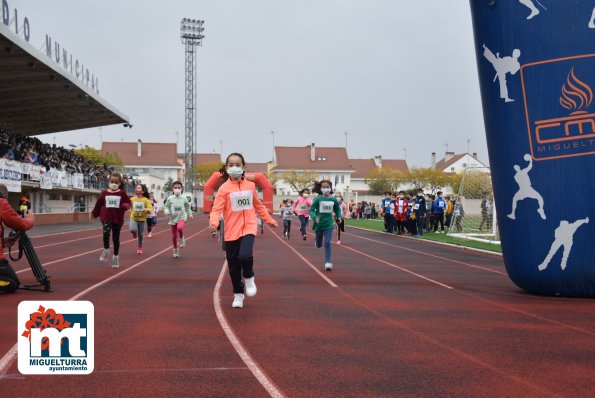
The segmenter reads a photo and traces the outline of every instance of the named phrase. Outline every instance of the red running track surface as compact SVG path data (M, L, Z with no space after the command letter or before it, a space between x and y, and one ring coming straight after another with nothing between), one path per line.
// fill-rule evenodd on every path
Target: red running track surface
M170 236L163 223L154 238L145 240L144 255L135 255L136 244L127 232L122 232L121 267L117 270L98 260L101 244L100 229L33 237L38 254L52 278L53 293L23 291L1 297L0 316L0 397L33 396L96 396L101 397L156 396L208 397L237 396L264 397L272 395L295 397L378 396L416 397L421 396L564 396L573 397L592 396L595 389L595 306L593 301L528 295L509 282L500 258L353 228L343 235L342 246L333 244L333 272L323 272L323 249L314 248L312 234L303 242L296 232L289 242L278 237L282 231L269 229L257 237L254 254L258 295L246 300L244 309L231 309L231 282L223 269L221 288L216 288L225 258L217 243L205 229L208 220L202 215L186 225L187 244L179 259L172 258ZM27 376L19 374L11 350L17 340L17 304L23 300L65 300L75 298L92 301L95 307L95 371L89 376ZM34 282L25 259L15 264L23 283ZM216 308L222 309L227 334L217 316Z

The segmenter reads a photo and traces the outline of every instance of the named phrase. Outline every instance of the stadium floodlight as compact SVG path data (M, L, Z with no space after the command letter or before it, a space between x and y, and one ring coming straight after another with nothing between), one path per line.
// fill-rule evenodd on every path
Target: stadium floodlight
M196 67L197 61L196 48L202 45L204 20L183 18L180 24L180 37L182 42L185 46L185 163L185 188L187 192L192 192L194 187L194 170L193 157L195 146L197 123L196 111L197 107L196 82Z

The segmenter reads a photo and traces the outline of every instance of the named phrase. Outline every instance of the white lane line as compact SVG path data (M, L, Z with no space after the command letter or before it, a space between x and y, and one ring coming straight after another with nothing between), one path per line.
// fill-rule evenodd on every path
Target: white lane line
M301 254L293 247L286 242L269 227L268 226L269 231L279 240L284 244L291 250L303 261L319 275L323 279L332 287L337 288L338 286L307 259Z
M357 237L357 238L374 242L392 247L396 247L397 248L415 253L447 261L464 265L470 267L480 269L482 270L507 276L507 274L503 272L480 266L472 264L457 260L454 260L449 258L431 254L413 249L372 239L349 233L344 233L345 235ZM378 232L376 231L369 231L372 232Z
M75 230L59 232L55 233L51 233L39 235L31 235L31 238L39 238L65 234L76 233L98 229L95 227L91 227L93 228L88 228ZM34 226L32 229L36 228Z
M410 274L414 276L448 289L454 290L454 288L450 286L412 271L407 269L378 258L365 253L347 246L339 245L344 249L349 250L376 261Z
M171 249L171 247L169 246L153 255L127 268L122 270L117 273L71 297L67 301L73 301L94 290L127 273L154 258ZM5 374L11 364L14 360L18 352L17 349L18 343L15 344L0 360L0 375ZM205 228L185 239L189 240L208 229L209 228Z
M223 278L226 273L227 265L227 261L225 261L220 272L213 294L214 307L217 318L224 332L235 350L251 372L258 381L264 388L268 392L271 397L284 397L284 394L265 373L263 369L259 366L236 336L228 322L221 307L220 291Z
M41 265L45 266L76 258L89 254L96 252L101 252L102 248L98 249L94 249L86 252L81 253L71 256L56 260L48 262L45 262ZM137 241L137 239L129 239L131 240L124 241L120 243L121 245ZM18 274L27 271L31 268L28 267L15 272ZM152 235L157 235L163 233L168 232L168 230L163 230ZM38 247L33 246L36 248ZM96 236L99 237L101 236Z

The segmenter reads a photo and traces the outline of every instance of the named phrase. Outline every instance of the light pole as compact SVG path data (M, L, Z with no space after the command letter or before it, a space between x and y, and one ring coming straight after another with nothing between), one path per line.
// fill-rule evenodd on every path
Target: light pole
M197 61L196 52L196 47L202 46L203 33L202 35L204 21L194 19L184 18L180 23L180 37L182 42L185 46L185 166L186 170L185 181L186 191L192 192L194 172L193 167L193 157L195 142L197 121L196 120L196 65Z
M272 159L273 163L275 163L275 133L276 132L272 131L270 133L272 136L272 148L273 152Z
M345 148L347 152L348 144L348 132L346 131L344 132L345 138Z

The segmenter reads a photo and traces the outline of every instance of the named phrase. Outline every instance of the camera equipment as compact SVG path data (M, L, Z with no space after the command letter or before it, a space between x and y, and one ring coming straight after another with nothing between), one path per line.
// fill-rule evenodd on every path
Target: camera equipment
M41 263L36 253L30 238L24 231L11 231L6 240L6 246L8 246L9 256L11 260L16 262L21 259L24 253L28 261L34 275L38 281L38 285L21 285L21 289L46 291L47 292L51 292L50 277L46 272ZM16 258L12 257L11 249L18 241L18 254ZM37 288L39 287L43 287L43 289Z

